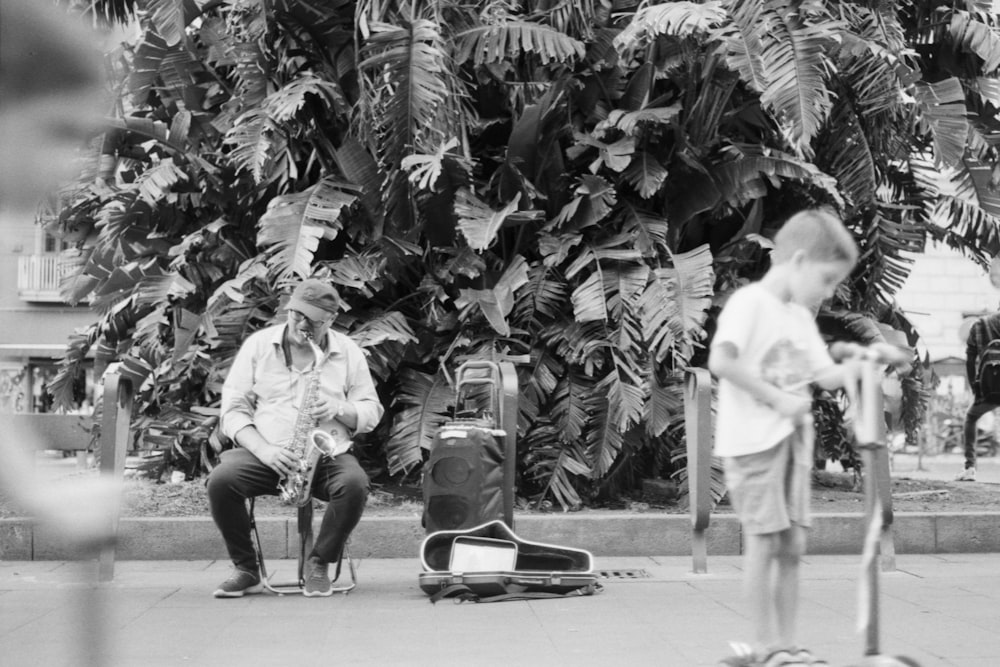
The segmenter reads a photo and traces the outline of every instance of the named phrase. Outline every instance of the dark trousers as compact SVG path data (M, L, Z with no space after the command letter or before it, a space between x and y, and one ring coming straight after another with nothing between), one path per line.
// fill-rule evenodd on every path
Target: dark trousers
M209 475L207 487L212 516L225 542L230 558L237 567L255 572L258 564L253 545L246 499L262 495L278 495L279 476L247 450L240 446L222 453L220 462ZM313 496L328 503L310 557L314 556L326 562L334 562L339 559L347 538L358 523L363 513L369 489L368 477L352 454L343 454L333 459L322 457L313 482Z
M980 418L985 414L1000 406L996 404L984 402L980 398L976 397L973 404L970 407L966 415L963 434L964 441L965 469L976 467L976 444L978 433L977 424Z

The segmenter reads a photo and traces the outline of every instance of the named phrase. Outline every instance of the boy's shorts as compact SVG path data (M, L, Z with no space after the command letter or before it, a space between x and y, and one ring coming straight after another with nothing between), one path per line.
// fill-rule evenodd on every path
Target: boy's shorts
M768 450L747 455L724 458L723 463L731 503L746 533L751 534L766 534L784 531L794 524L804 527L810 527L810 504L813 439L811 433L803 433L803 429L796 429L793 433Z

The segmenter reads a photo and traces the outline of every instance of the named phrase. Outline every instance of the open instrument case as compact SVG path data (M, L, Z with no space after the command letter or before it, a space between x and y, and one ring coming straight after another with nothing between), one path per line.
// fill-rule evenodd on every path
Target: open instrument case
M458 418L444 424L434 438L424 478L424 526L428 533L421 545L420 587L434 602L443 598L485 601L594 594L602 589L592 569L592 555L587 551L524 540L513 533L514 468L516 445L518 384L512 362L465 361L457 372L456 409L473 407L472 417Z
M524 540L516 535L503 521L494 520L469 529L437 531L427 536L421 544L421 560L423 571L419 576L419 586L434 600L449 597L485 601L578 595L589 595L602 590L593 569L593 558L589 551Z

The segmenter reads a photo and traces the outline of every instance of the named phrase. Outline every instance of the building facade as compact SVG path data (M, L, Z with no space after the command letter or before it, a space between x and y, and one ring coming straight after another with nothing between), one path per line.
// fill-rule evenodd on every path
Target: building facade
M1000 291L991 284L987 271L955 251L935 244L916 259L911 275L897 296L897 302L920 333L923 346L921 350L942 370L950 371L950 367L956 363L960 366L958 373L964 377L966 340L969 327L975 318L1000 310Z
M51 401L45 390L58 368L58 362L64 355L67 341L74 331L93 322L93 314L87 306L71 306L63 302L59 295L61 242L47 233L31 219L0 209L0 412L46 412L51 410ZM78 408L84 410L93 396L93 367L90 363L74 385Z

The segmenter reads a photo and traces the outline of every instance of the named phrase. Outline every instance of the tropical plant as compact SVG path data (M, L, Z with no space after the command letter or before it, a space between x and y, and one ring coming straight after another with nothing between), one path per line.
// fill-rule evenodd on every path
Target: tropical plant
M398 476L417 472L432 434L453 408L452 374L463 359L529 356L519 367L519 492L569 508L632 488L641 476L673 474L683 465L682 378L686 367L702 364L717 307L729 292L766 270L770 235L790 213L807 206L830 206L840 212L859 242L863 259L828 310L831 320L863 318L914 334L892 299L927 238L940 239L981 262L997 250L1000 35L988 2L753 0L690 2L422 1L212 0L69 1L72 8L117 22L134 16L141 36L110 56L120 102L88 168L43 221L76 242L64 294L71 303L89 299L97 320L69 344L57 400L89 349L101 364L114 358L139 389L137 427L147 445L210 465L220 383L242 338L276 319L282 295L303 276L320 275L339 287L350 309L336 322L367 350L388 415L371 440L368 462Z

